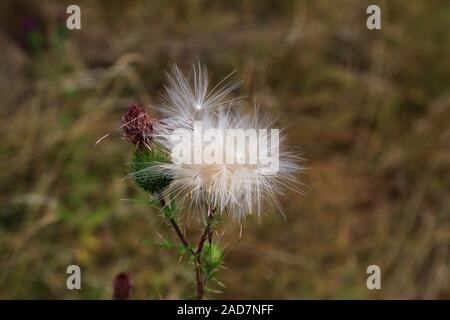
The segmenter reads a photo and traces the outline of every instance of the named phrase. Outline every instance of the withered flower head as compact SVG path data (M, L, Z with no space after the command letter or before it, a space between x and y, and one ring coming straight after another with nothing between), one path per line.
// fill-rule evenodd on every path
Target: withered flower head
M150 145L152 141L152 135L154 123L144 108L135 104L129 104L128 109L122 117L122 125L123 131L122 138L129 141L134 144L139 149L146 147L150 148Z

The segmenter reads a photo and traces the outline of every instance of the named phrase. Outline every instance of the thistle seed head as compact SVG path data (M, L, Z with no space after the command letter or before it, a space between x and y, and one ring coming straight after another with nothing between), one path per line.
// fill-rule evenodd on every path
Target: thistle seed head
M285 188L298 192L300 185L295 174L303 169L300 165L301 159L292 151L284 145L286 137L281 127L276 135L268 134L274 127L274 120L258 112L246 113L241 106L243 101L229 96L239 83L225 83L226 78L210 90L207 69L198 64L194 65L187 77L176 66L168 78L166 101L159 109L161 116L161 126L154 140L171 155L172 162L156 165L141 172L154 175L165 175L171 177L171 182L164 190L163 194L169 198L177 197L181 203L186 201L190 208L199 208L201 213L208 207L214 208L219 212L227 212L237 221L243 221L246 216L253 213L259 215L265 211L264 204L274 205L282 212L281 204L277 197L284 195ZM255 164L244 161L237 163L194 161L186 162L177 156L186 144L190 156L194 151L190 142L195 141L195 123L200 123L203 132L212 129L219 133L217 138L209 139L206 143L207 147L201 146L201 151L208 147L215 154L222 154L223 160L229 156L233 159L252 155L263 154ZM252 129L259 133L263 129L263 133L252 146L247 145L241 154L238 147L237 139L225 140L220 137L226 137L228 129L240 129L245 140L245 133ZM185 133L179 137L188 136L187 143L181 143L178 138L174 140L172 133L180 130ZM267 164L269 160L279 163L277 170L267 174Z

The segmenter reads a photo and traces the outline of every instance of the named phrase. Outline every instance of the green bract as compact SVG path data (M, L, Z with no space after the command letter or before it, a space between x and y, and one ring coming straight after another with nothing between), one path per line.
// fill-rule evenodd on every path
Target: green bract
M131 166L132 176L136 184L143 190L152 194L156 194L159 193L166 188L171 181L171 177L160 172L160 170L152 170L152 167L159 164L170 163L167 153L158 145L154 143L151 146L151 150L144 148L135 150Z

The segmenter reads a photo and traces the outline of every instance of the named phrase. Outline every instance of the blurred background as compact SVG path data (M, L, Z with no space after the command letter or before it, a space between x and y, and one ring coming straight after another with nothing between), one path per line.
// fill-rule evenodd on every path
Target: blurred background
M160 102L164 72L174 62L186 70L197 60L208 66L214 84L235 69L232 79L245 81L239 92L287 127L290 145L301 148L308 170L300 174L304 195L289 193L281 199L287 220L275 211L247 219L239 240L239 227L226 218L219 231L226 256L225 266L217 276L225 286L211 285L223 293L209 293L209 299L314 299L450 298L449 268L450 236L450 6L448 1L302 1L198 0L176 1L3 1L0 16L0 299L111 299L113 276L126 271L133 284L131 299L173 299L193 297L193 269L180 262L174 251L140 243L144 240L159 240L158 234L174 236L157 211L144 203L147 196L122 179L126 175L133 147L115 134L94 147L95 140L117 128L128 103L138 102L150 107ZM66 289L66 267L72 263L82 267L82 290ZM373 263L382 267L382 290L368 290L366 268ZM379 4L382 14L382 30L366 29L367 5ZM81 9L81 30L66 29L67 5L78 4ZM189 237L197 236L199 226L193 221L186 230Z

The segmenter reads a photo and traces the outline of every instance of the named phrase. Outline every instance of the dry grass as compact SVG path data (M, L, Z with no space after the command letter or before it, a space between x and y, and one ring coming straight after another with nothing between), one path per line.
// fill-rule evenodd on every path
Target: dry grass
M443 1L374 1L382 6L383 31L367 31L365 24L367 2L354 0L339 1L339 7L326 1L218 1L209 6L206 1L193 0L169 4L165 1L110 1L107 9L99 2L81 1L83 30L52 38L59 12L66 7L57 1L46 1L37 9L28 1L9 1L0 17L0 42L2 46L0 89L0 298L110 298L113 275L126 270L134 284L132 298L187 298L192 290L192 272L177 261L175 253L137 243L169 232L153 209L138 201L128 202L120 199L144 200L146 196L121 180L126 173L131 149L116 136L95 147L94 142L105 133L114 130L127 103L137 101L149 106L158 102L164 71L172 61L186 67L198 60L207 64L216 80L236 68L236 77L244 79L242 92L259 103L264 111L280 118L281 125L289 125L290 144L301 147L310 168L303 176L305 195L288 194L283 201L288 221L269 211L258 226L257 218L248 219L242 239L238 240L239 229L227 221L221 230L221 241L227 249L226 269L220 273L224 294L211 294L212 298L450 298L449 268L450 232L450 142L450 33L448 26L450 7ZM20 30L20 18L33 16L42 28L43 46L32 46ZM65 268L75 262L83 269L82 290L74 292L65 288ZM382 291L367 291L365 269L370 263L382 266ZM197 231L194 223L188 233Z

